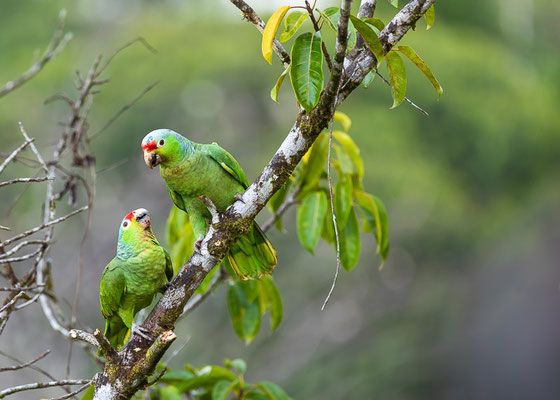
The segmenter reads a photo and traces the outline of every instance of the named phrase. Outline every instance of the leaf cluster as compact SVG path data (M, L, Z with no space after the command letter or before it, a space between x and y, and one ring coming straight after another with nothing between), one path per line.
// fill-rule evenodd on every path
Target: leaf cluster
M291 398L275 383L264 381L251 384L245 381L244 375L247 369L246 361L239 359L230 360L226 359L223 366L215 365L208 365L198 368L188 365L182 370L168 370L159 381L157 385L149 389L149 399L154 400L176 400L183 399L185 395L194 400L225 400L229 398L252 400L290 400Z

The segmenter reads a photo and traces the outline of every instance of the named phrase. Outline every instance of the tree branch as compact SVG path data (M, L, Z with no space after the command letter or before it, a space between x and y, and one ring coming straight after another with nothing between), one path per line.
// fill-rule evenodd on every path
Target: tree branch
M78 380L64 380L47 382L27 384L14 387L10 388L0 391L0 399L12 394L23 391L45 388L60 386L74 385L91 384L92 380L90 379L82 379Z
M11 371L13 371L29 367L30 366L40 360L47 356L50 352L50 350L47 350L36 358L26 363L14 366L8 367L0 368L0 372Z
M6 95L20 86L32 78L40 72L48 62L58 56L66 46L72 37L72 33L67 33L63 36L66 17L66 10L62 9L59 14L59 24L58 28L55 32L52 39L40 60L33 64L27 71L17 78L6 83L0 90L0 98Z
M287 136L263 171L239 198L223 213L214 213L212 222L201 244L199 251L195 251L171 283L142 325L143 331L150 332L150 337L161 337L166 333L172 331L186 304L208 273L227 253L235 241L251 227L254 219L278 189L282 187L317 137L327 127L333 116L336 106L357 86L344 88L348 93L343 97L339 96L348 35L348 22L351 0L343 0L337 33L336 50L330 79L322 93L317 107L307 114L303 110L299 111L295 122ZM139 387L139 382L145 382L148 376L154 372L155 363L166 349L154 351L151 343L137 334L118 352L122 362L118 365L107 362L104 370L97 378L94 399L111 399L130 398ZM387 28L395 32L403 32L402 24L414 23L419 17L404 18L400 16L394 19ZM256 25L260 19L256 20L254 11L241 0L230 1L243 11L245 17ZM434 0L413 0L412 3L430 3ZM428 4L423 10L427 10Z

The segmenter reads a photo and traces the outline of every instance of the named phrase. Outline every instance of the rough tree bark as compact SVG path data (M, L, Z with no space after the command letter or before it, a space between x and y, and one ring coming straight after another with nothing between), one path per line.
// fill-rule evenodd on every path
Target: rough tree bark
M235 240L245 231L272 196L287 180L295 168L322 130L326 128L335 111L334 105L340 104L359 84L368 72L376 67L376 59L367 47L362 47L346 56L347 31L351 0L342 0L336 46L336 52L330 78L320 98L318 106L307 115L300 110L293 126L284 141L263 171L242 196L221 215L207 199L207 204L213 215L212 223L199 252L195 252L178 274L145 321L142 326L155 340L151 342L135 334L128 343L116 356L112 355L106 363L104 370L95 377L95 399L128 399L138 390L148 385L148 377L153 373L157 363L176 337L173 331L175 323L181 314L185 305L208 273L225 255ZM435 0L413 0L400 10L379 35L385 51L389 51L431 6ZM250 22L262 28L262 21L244 1L230 0L240 9ZM363 13L373 13L375 1L362 0ZM275 46L275 50L284 63L286 54L281 47Z

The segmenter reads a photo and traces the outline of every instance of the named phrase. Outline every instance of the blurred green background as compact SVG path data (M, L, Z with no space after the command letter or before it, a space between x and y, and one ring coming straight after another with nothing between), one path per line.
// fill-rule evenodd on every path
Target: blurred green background
M359 89L339 108L352 118L351 134L360 147L366 164L365 189L383 199L389 212L391 251L384 269L380 272L372 238L364 235L359 265L350 273L343 272L326 311L319 311L334 274L335 254L323 241L313 257L302 249L297 240L293 211L285 219L288 233L270 233L281 261L274 275L284 300L285 318L277 332L271 334L265 325L254 343L246 347L233 332L222 287L175 329L180 336L172 349L180 352L169 362L178 369L187 362L197 366L238 357L248 360L247 380L274 380L296 399L551 399L560 397L560 300L559 296L560 190L560 51L560 3L528 0L473 1L469 2L437 2L435 27L426 32L424 20L402 42L414 47L432 69L446 91L439 102L429 82L408 63L408 96L431 114L427 118L405 103L393 111L390 90L377 78L368 90ZM144 135L155 128L169 127L199 142L218 142L236 157L252 181L289 131L297 110L289 84L281 88L279 105L268 94L282 68L276 59L270 67L260 54L260 34L240 17L238 10L227 1L26 1L4 0L0 8L0 86L23 73L46 46L55 29L60 8L68 9L68 28L75 36L63 53L27 84L0 100L0 151L7 152L22 142L17 123L21 120L47 159L51 156L62 123L69 117L64 103L43 104L48 97L61 91L75 98L75 69L85 74L97 54L106 56L131 39L141 35L159 51L155 56L137 43L117 56L103 76L111 79L96 96L89 120L89 134L97 132L118 110L158 79L160 83L91 143L99 173L93 222L83 254L84 270L77 325L89 330L103 325L98 308L98 284L102 270L115 253L118 225L126 212L142 206L151 211L156 235L163 240L165 222L171 203L159 174L144 167L139 144ZM0 339L0 349L26 361L48 348L54 352L39 364L58 378L64 378L67 343L52 331L37 305L13 315ZM84 215L56 229L58 240L52 252L55 286L69 303L73 299L81 236L86 220ZM23 187L0 190L0 223L18 230L36 226L45 187L34 185L12 206ZM92 377L97 368L79 348L73 349L71 378ZM0 374L0 388L40 380L33 371ZM250 3L265 18L285 2L260 0ZM3 178L35 173L18 163L5 172ZM381 0L376 14L387 21L396 10ZM337 2L319 0L322 9ZM13 364L0 357L0 366Z

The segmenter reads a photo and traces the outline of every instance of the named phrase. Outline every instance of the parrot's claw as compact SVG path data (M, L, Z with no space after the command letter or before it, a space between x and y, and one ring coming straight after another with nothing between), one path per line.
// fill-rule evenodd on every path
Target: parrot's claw
M132 328L133 334L136 334L141 337L145 339L150 342L154 342L154 340L150 335L151 332L148 330L139 325L133 325L133 330Z
M203 239L200 239L195 242L193 247L196 252L200 252Z
M243 198L243 194L239 193L235 195L234 194L234 198L236 201L240 201L244 203Z
M171 285L171 282L168 282L166 283L161 287L159 291L163 294Z

